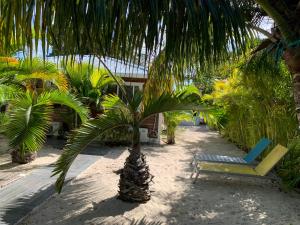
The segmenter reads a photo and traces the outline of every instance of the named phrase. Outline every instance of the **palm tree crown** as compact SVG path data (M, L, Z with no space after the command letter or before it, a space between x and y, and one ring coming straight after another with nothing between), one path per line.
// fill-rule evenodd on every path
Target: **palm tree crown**
M57 162L52 175L59 175L56 184L57 190L60 192L62 188L66 174L72 163L78 154L91 142L100 135L110 130L118 128L128 129L132 129L133 133L132 141L132 145L129 158L136 160L130 164L132 165L136 165L138 161L144 161L144 157L140 150L140 145L139 128L142 122L151 115L163 112L169 111L191 109L195 108L204 109L197 104L199 99L198 90L194 87L190 87L182 90L170 93L164 93L156 98L148 99L145 103L143 94L137 92L127 103L115 95L108 95L103 103L105 109L105 113L97 118L89 121L85 123L71 135L66 145L63 153ZM122 199L132 201L147 201L150 196L148 192L148 184L145 180L149 179L150 175L144 175L142 184L138 187L136 185L140 183L140 181L128 182L135 185L134 191L131 194L126 191L126 193L123 191L129 189L122 186L122 174L121 174L119 195ZM135 196L138 191L143 186L142 191L140 190L141 196ZM142 166L143 168L146 164Z

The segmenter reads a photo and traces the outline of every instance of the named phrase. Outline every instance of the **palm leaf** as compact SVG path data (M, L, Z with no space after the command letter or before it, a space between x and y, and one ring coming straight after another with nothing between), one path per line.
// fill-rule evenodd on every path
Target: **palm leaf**
M111 110L104 115L101 115L98 119L90 120L84 124L70 136L62 154L56 163L53 172L52 176L59 175L59 176L56 182L56 189L60 192L64 183L65 178L68 171L71 165L80 152L90 143L96 138L102 134L110 130L123 127L129 127L132 121L130 116L126 113L124 113L120 110L115 109Z
M191 64L195 59L199 62L208 61L219 61L228 51L232 52L245 47L247 33L244 12L240 9L241 1L223 0L205 0L197 1L191 0L181 1L169 0L163 1L159 0L129 1L97 1L87 0L69 1L51 0L23 1L19 0L13 1L1 1L0 10L1 19L0 32L0 44L8 52L15 43L24 48L28 46L31 53L33 49L33 37L41 34L43 53L49 44L53 45L55 51L63 55L76 54L91 54L103 56L114 56L125 61L138 59L138 63L146 53L147 57L158 52L163 46L166 54L166 61L184 65ZM35 37L35 42L39 41Z
M21 90L17 87L13 85L1 84L0 82L0 106L1 104L5 104L9 101L15 98L20 94L21 94Z
M39 79L43 81L44 82L50 82L56 86L59 90L63 91L67 91L68 87L68 80L66 76L64 74L60 73L55 64L47 61L44 61L38 58L34 58L31 60L26 58L25 60L21 61L17 69L16 67L15 74L15 79L20 82L35 79Z
M144 103L144 108L141 113L141 119L145 119L154 114L166 112L170 111L185 110L191 110L193 109L202 111L207 110L204 106L199 105L200 100L199 91L194 86L190 86L171 93L165 92L157 98L155 98L151 99Z
M10 140L10 146L14 148L22 149L28 151L37 151L42 145L45 141L46 133L48 129L51 120L51 116L52 110L51 103L48 99L44 98L38 98L35 102L30 94L26 94L11 102L11 106L8 112L9 119L5 130L5 134L7 135Z
M23 81L35 79L39 79L45 82L50 82L56 86L60 91L67 91L69 87L68 82L68 81L65 75L61 73L51 73L37 72L33 72L35 73L25 74L17 74L15 78L16 78L17 81Z
M58 104L67 106L75 111L79 116L82 122L86 121L88 116L88 110L76 97L69 93L57 91L52 91L50 92L46 92L40 95L39 98L43 98L48 100L49 101L53 104Z
M105 70L105 69L99 68L101 69L94 69L90 75L89 79L93 88L97 88L101 89L106 86L110 84L113 84L114 82L113 78L110 77L108 71Z

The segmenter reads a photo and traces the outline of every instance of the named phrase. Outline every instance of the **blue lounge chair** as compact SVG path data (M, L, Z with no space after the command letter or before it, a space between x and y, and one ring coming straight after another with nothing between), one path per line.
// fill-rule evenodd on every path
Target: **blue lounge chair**
M196 166L200 162L209 162L228 163L247 164L252 164L255 160L268 146L271 142L270 140L266 138L262 138L251 150L244 158L238 157L233 157L221 155L200 154L195 154L192 163L192 165Z
M200 162L196 165L194 170L191 175L191 179L195 173L196 175L193 183L195 183L197 179L200 174L200 172L219 173L235 175L246 176L253 176L263 178L263 177L267 178L271 178L271 181L275 179L271 177L265 177L271 170L284 156L288 152L287 148L278 144L271 151L256 167L249 165L232 163L204 162Z

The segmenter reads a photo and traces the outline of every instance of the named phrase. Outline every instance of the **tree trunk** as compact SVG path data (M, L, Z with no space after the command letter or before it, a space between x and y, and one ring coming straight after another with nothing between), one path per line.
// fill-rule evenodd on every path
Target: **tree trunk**
M12 163L25 164L29 163L30 162L35 160L37 156L37 153L35 152L28 152L24 154L23 154L18 150L13 150L11 153Z
M286 50L284 54L284 59L292 75L293 81L293 91L295 104L297 117L299 126L300 128L300 47L296 47L298 48L291 48Z
M172 131L167 130L167 144L175 144L175 131L171 130Z
M121 171L119 183L119 194L118 198L125 201L130 202L139 202L144 203L150 200L150 195L149 184L152 180L153 176L149 172L149 167L146 162L144 154L141 153L140 146L140 140L139 127L133 128L133 136L132 149L130 150L130 154L126 160L123 170Z

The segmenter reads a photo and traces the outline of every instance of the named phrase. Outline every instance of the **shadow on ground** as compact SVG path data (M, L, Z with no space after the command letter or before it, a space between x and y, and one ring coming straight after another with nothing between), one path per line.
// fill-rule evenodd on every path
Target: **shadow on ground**
M117 147L110 147L102 144L102 143L95 141L87 146L81 153L81 154L90 155L94 155L106 157L110 158L113 157L119 157L119 155L122 154L123 150L127 148L123 146ZM66 144L66 140L62 139L58 139L54 137L48 137L47 140L46 144L51 146L54 148L61 150L63 150L64 145ZM107 155L108 152L112 151L113 151L120 154L112 154Z
M42 205L37 216L27 220L25 224L45 224L44 214L48 219L46 225L58 224L65 225L83 224L120 225L158 225L162 224L195 225L204 224L227 225L266 225L299 224L300 218L299 206L300 202L300 194L280 192L277 186L267 181L259 179L218 175L201 175L195 185L188 177L191 170L190 160L194 152L222 154L223 150L228 155L244 155L235 146L218 137L215 133L201 127L192 129L192 131L180 135L178 143L175 148L171 146L151 147L143 147L149 157L163 157L156 165L159 166L167 162L170 168L165 168L157 177L158 189L153 194L152 200L142 205L126 203L116 199L116 192L117 176L108 171L104 177L112 182L101 178L102 171L98 171L92 175L79 179L71 185L67 186L61 195L55 195L49 200L49 204ZM185 157L176 161L168 161L168 157L175 151L188 152ZM159 212L156 218L147 214L153 210L158 210L152 207L159 207ZM170 169L175 170L180 169L172 178L167 174ZM134 220L131 216L135 216L138 212L140 220ZM203 135L198 137L198 131ZM117 153L112 158L117 157ZM194 134L196 137L191 138Z
M35 194L24 196L25 197L18 198L6 207L1 209L0 214L0 224L14 225L15 224L21 219L31 212L34 208L40 205L48 198L55 193L55 190L53 185L50 186L46 188L40 189Z

